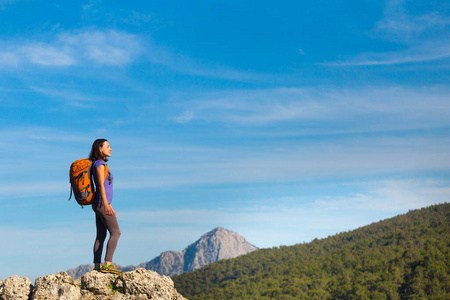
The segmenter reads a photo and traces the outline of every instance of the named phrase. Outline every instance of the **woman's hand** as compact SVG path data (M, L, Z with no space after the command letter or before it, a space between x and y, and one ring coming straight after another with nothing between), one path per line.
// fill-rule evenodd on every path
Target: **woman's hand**
M106 204L105 205L105 214L108 215L113 215L113 212L115 215L114 209L113 211L112 206L108 203Z
M117 219L117 215L115 211L112 207L111 204L106 204L105 207L105 214L108 215L114 215Z

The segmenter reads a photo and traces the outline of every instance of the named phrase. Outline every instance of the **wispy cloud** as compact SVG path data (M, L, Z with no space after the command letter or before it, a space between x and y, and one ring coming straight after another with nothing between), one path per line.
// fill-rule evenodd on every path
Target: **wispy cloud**
M321 65L342 67L361 66L372 66L395 65L413 63L421 63L446 59L450 57L450 41L442 40L444 41L430 41L423 43L425 44L414 45L403 50L394 52L372 53L364 53L345 61L325 63Z
M174 121L184 123L196 121L214 123L227 123L251 126L271 124L290 123L305 124L309 130L316 130L317 134L325 122L336 123L332 128L337 131L352 129L353 131L394 130L424 128L436 126L448 126L450 115L448 89L444 87L433 87L421 89L409 89L401 87L379 87L355 89L338 89L330 87L316 88L282 88L259 90L243 90L230 92L212 93L201 94L189 101L174 101L173 107L180 111L178 115L174 117ZM326 132L330 134L330 126L326 126Z
M2 51L1 53L0 51L0 69L3 65L3 67L14 67L18 66L20 62L20 58L17 54L10 52L6 52Z
M450 24L450 19L441 11L432 11L418 15L414 15L406 9L407 1L403 0L388 0L386 4L383 18L378 22L373 34L385 38L405 42L412 42L428 31L443 29Z
M327 210L333 211L337 210L342 211L366 210L367 211L381 211L397 213L401 211L406 211L410 209L417 209L434 204L447 202L450 194L449 182L442 180L429 180L407 179L400 180L385 180L366 182L369 188L368 192L355 194L345 197L334 199L327 199L315 201L317 206Z
M35 92L39 94L44 95L50 98L63 103L74 107L83 108L94 108L101 104L109 103L110 104L115 102L124 101L124 98L117 98L106 96L102 94L96 94L84 93L74 88L70 87L57 88L53 87L49 88L36 86L31 86L30 89Z
M260 81L267 81L273 79L273 75L254 73L240 70L214 63L207 64L201 61L180 53L175 53L168 48L153 41L150 36L143 37L138 35L116 30L82 29L62 33L49 37L47 41L36 40L22 41L0 41L1 48L0 55L0 68L27 66L54 67L86 66L93 63L99 66L124 66L134 63L139 59L145 60L154 64L164 66L173 72L193 75L197 76L249 82Z
M65 33L59 36L60 42L73 48L84 57L97 63L108 65L115 65L119 66L131 63L137 57L142 53L141 42L139 37L135 35L123 32L112 30L105 31L91 31L76 33Z
M156 44L154 41L148 41L147 48L146 58L153 63L166 66L171 70L180 73L204 77L231 80L235 81L252 82L269 81L274 80L275 76L274 75L241 70L231 67L212 62L208 63L205 62L200 59L193 58L181 53L176 53L164 46Z
M261 142L253 147L234 145L193 151L186 155L186 151L180 150L172 153L153 151L141 156L142 166L138 169L128 170L120 162L117 166L124 178L115 186L120 189L143 189L164 188L180 186L203 186L279 182L295 182L307 180L325 180L333 178L346 178L374 176L397 173L403 174L423 172L429 170L445 170L450 167L450 160L447 154L450 141L444 138L438 140L433 137L408 136L402 137L379 137L369 136L364 138L360 136L326 141L321 140L304 142L282 141ZM134 156L138 154L127 153Z
M186 100L183 96L167 105L152 108L168 117L179 117L176 121L183 121L183 127L196 126L223 125L214 128L224 134L221 127L231 128L232 138L228 136L230 131L226 131L223 142L206 145L194 144L176 139L177 135L170 130L168 140L157 139L141 132L109 132L108 137L115 145L116 168L124 177L115 185L119 189L145 189L149 188L240 183L295 181L301 179L364 176L397 172L420 172L428 170L444 170L450 167L450 161L447 153L450 141L444 134L450 125L449 93L447 88L437 86L423 89L409 89L394 87L385 87L366 89L344 89L297 88L226 92L199 94L191 100ZM66 182L67 164L81 152L84 156L99 131L92 132L87 137L84 131L71 128L52 129L44 127L16 128L12 127L0 132L3 170L9 170L10 161L24 164L28 156L28 147L33 147L33 161L27 167L37 171L41 166L49 163L63 173L62 183ZM1 189L10 195L17 189L17 195L27 196L29 191L21 190L15 182L21 172L13 170L13 177L8 176ZM49 192L57 193L61 190L47 185L49 178L39 178ZM57 147L65 156L58 155L59 166L55 164L55 157L51 155ZM40 92L63 98L65 92L45 91ZM140 160L139 166L130 163L130 157ZM82 93L78 102L85 100ZM139 143L139 147L127 147ZM147 124L136 121L139 126ZM179 115L172 115L177 110Z
M199 186L211 186L235 184L246 184L278 182L296 182L306 180L329 180L333 178L362 178L384 174L401 174L416 173L432 170L446 171L450 166L450 159L448 155L449 139L444 137L413 135L400 136L370 135L363 137L359 135L340 138L310 140L306 144L302 139L295 141L290 139L272 140L267 142L252 140L257 145L239 144L208 146L197 145L193 147L185 143L167 144L138 135L134 137L117 134L108 138L114 142L114 169L121 175L121 179L115 183L115 188L119 191ZM88 154L89 148L95 136L91 135L87 136L81 132L67 132L60 130L27 128L15 130L11 129L0 132L2 153L0 174L4 179L0 186L0 192L7 198L22 198L31 196L38 190L40 195L55 195L64 194L68 191L67 174L70 162ZM22 174L21 167L26 167L29 171L26 175ZM139 166L132 163L134 157L140 161ZM31 180L24 188L23 180ZM33 149L31 161L29 148ZM139 147L128 147L134 144L139 144ZM56 158L52 153L61 153ZM47 171L41 174L42 169Z
M44 126L33 126L31 127L24 126L20 127L15 127L3 128L0 131L0 137L1 143L8 143L8 145L15 145L19 146L24 144L19 142L22 140L41 140L54 142L54 141L77 142L90 140L83 134L77 135L77 132L71 131L67 131L63 129L46 127ZM13 150L16 151L17 149Z
M407 2L403 0L388 0L386 4L383 17L376 25L374 29L369 33L373 38L386 40L400 45L398 50L383 52L375 52L363 53L354 57L341 61L324 63L321 65L346 67L357 66L377 66L386 65L413 64L428 62L446 59L450 58L450 41L447 28L450 23L450 19L441 11L430 11L426 13L415 15L408 11L406 7Z
M3 41L3 50L0 54L0 64L8 66L17 66L25 64L50 67L63 67L95 63L100 65L121 66L132 63L141 55L143 50L140 38L138 36L121 31L111 30L84 30L80 31L64 32L50 38L48 42L32 40L23 42L11 41Z
M28 45L21 47L19 51L23 54L22 58L29 61L33 64L45 66L68 66L76 64L77 61L74 56L71 49L66 46L60 46L56 47L48 44L37 43L35 44Z

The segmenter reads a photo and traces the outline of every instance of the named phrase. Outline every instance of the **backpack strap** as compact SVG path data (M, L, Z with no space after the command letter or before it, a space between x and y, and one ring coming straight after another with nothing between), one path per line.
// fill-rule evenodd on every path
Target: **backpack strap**
M91 160L91 165L89 169L89 176L92 186L94 194L95 193L97 188L94 181L93 174L93 165L94 165L92 161Z
M109 172L109 168L105 162L105 180L109 178L107 177L110 176Z
M72 196L72 187L70 184L70 195L68 200L69 202Z

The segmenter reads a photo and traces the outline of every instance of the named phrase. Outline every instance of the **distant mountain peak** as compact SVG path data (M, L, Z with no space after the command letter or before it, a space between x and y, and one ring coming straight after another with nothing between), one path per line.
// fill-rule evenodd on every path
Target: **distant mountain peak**
M141 264L140 267L145 267L146 269L153 270L161 274L169 276L173 276L198 269L213 262L223 259L228 259L243 255L258 249L258 248L246 241L246 239L237 233L217 226L216 228L202 235L199 240L191 244L181 252L173 251L168 251L164 252L159 256L149 262Z

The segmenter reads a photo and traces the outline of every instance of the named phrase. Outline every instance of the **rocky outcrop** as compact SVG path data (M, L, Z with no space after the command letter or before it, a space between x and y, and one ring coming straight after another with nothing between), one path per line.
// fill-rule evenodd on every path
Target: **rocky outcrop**
M30 293L32 289L32 284L29 278L23 277L19 277L16 275L14 275L4 280L0 280L0 299L5 300L28 300Z
M192 271L219 260L234 258L248 253L258 249L258 248L247 242L244 237L234 232L220 227L218 227L213 230L205 234L198 240L194 243L190 245L181 252L173 251L164 252L159 256L149 262L140 264L139 266L149 270L153 270L161 274L169 276L173 276Z
M75 280L65 272L59 272L59 273L37 278L34 287L33 287L29 278L14 276L0 281L0 299L5 300L13 299L50 300L54 299L65 300L89 300L112 299L119 300L144 299L185 300L185 298L177 292L170 277L160 275L153 271L140 268L133 271L125 272L120 275L108 274L92 271Z

